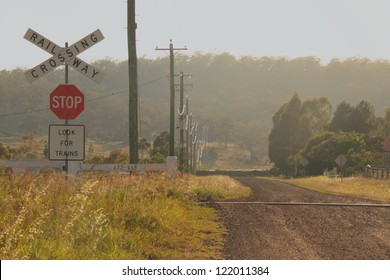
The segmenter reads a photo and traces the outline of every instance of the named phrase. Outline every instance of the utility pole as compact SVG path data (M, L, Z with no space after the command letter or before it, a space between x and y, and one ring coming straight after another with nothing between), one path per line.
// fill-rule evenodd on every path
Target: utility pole
M191 84L184 84L184 77L192 77L192 75L186 75L182 72L180 72L180 104L179 110L180 130L180 148L179 165L179 169L182 173L185 169L186 165L184 161L184 121L185 117L184 98L184 88L185 86L189 86L193 87L193 85ZM187 105L188 107L188 103L187 101Z
M189 99L187 95L186 98L186 157L185 161L186 169L187 174L190 170L189 168L190 164L190 128L191 130L190 118L192 118L192 113L190 116L189 111Z
M195 168L194 162L195 162L194 158L196 153L196 148L197 136L196 131L197 133L198 124L194 119L193 121L193 116L191 113L190 118L190 125L189 123L190 130L190 134L189 132L190 137L189 141L190 149L190 172L193 173L195 172Z
M137 25L135 21L135 0L128 0L128 9L127 13L128 19L128 61L129 83L129 156L130 164L138 164L138 97L138 89L137 66L136 39L136 33Z
M184 89L184 73L180 71L180 106L179 110L180 126L180 151L179 168L180 172L184 172L184 105L183 101Z
M65 84L69 84L69 68L68 64L65 64ZM66 174L66 180L68 180L69 164L68 157L66 154L65 163L65 170L64 170ZM69 120L67 118L65 121L65 125L67 125L69 124ZM65 48L68 48L68 42L65 42ZM66 139L68 142L68 135L66 135ZM68 151L68 146L66 146L66 151Z
M175 126L175 95L174 74L174 51L187 50L187 48L186 47L182 48L175 48L174 49L173 44L171 39L170 42L169 48L158 48L158 47L154 50L165 51L169 51L170 53L170 129L169 150L169 156L174 156L174 142L175 136L174 138Z

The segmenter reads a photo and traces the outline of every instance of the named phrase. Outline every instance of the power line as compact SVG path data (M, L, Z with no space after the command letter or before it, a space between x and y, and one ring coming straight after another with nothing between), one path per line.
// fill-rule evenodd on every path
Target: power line
M21 115L35 113L40 112L47 111L50 109L41 109L37 110L24 112L13 113L7 114L1 114L0 117L5 117L12 116Z
M28 111L20 112L5 114L0 114L0 117L7 117L21 115L36 113L47 111L51 110L49 109L45 108L47 109L40 109ZM128 89L124 90L121 90L117 92L115 92L102 96L86 100L85 102L91 102L99 100L108 98L124 93L128 92ZM144 83L140 85L139 84L139 88L159 81L163 79L166 79L166 76L164 76Z
M146 82L143 84L139 85L139 87L141 87L154 83L163 79L166 79L167 77L168 76L164 76L159 78L158 78L154 80L148 81L150 82Z
M195 118L203 122L208 123L211 125L215 124L219 126L230 127L240 129L244 129L254 131L268 131L268 129L262 128L257 128L245 126L243 123L242 125L238 123L234 124L228 123L226 120L226 122L214 120L209 120L202 118L197 117Z

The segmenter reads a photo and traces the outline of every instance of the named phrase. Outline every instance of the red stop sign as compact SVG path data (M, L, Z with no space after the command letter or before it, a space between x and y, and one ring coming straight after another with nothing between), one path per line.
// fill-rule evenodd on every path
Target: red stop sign
M82 92L74 85L64 84L60 84L50 95L50 110L60 119L65 119L72 120L76 118L84 109L84 96Z

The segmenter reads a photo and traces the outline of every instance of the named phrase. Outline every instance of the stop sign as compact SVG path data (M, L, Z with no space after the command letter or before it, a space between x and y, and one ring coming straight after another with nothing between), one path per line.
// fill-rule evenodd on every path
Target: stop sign
M76 118L84 109L84 96L82 92L74 85L64 84L60 84L50 95L50 109L59 119L72 120Z

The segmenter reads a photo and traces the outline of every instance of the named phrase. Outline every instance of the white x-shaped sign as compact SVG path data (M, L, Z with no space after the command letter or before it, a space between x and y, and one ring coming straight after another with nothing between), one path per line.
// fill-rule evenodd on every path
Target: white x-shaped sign
M56 68L64 64L70 65L73 68L96 82L100 83L104 76L105 75L92 66L77 57L77 55L101 41L105 38L99 29L98 29L67 48L63 48L59 46L33 30L29 28L24 36L25 39L52 55L53 56L25 73L26 79L31 83L52 71Z

